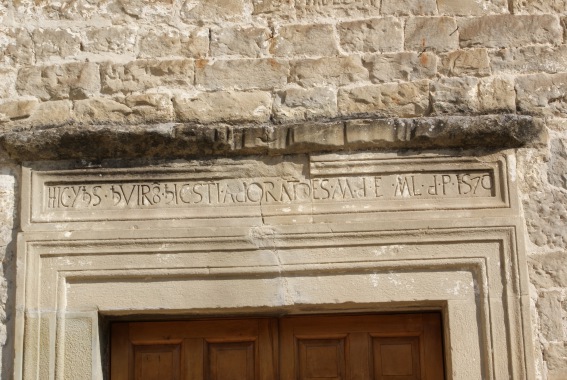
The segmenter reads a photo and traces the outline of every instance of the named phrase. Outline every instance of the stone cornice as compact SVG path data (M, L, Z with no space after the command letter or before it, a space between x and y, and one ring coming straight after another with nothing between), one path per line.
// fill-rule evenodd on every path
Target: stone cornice
M392 149L437 149L448 148L467 149L480 147L503 149L537 145L546 141L546 129L542 120L529 116L504 114L499 115L404 118L356 119L288 124L242 125L235 126L226 124L204 125L176 123L145 125L87 125L75 124L55 128L16 130L5 132L0 135L0 145L12 159L19 161L124 158L169 158L214 155L225 156L259 154L278 155L295 153Z

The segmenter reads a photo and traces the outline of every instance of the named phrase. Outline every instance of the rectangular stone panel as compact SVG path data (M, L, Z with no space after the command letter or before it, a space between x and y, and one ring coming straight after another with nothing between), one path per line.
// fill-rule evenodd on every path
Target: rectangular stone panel
M43 223L110 220L119 221L157 219L247 218L270 216L302 215L311 217L316 214L359 212L431 210L472 209L509 207L506 173L507 167L505 156L499 156L486 161L462 158L384 158L375 154L329 155L311 156L309 164L304 156L289 159L275 158L265 162L249 160L218 160L196 164L178 163L174 165L124 169L101 168L73 170L26 170L25 183L31 186L31 197L29 223Z

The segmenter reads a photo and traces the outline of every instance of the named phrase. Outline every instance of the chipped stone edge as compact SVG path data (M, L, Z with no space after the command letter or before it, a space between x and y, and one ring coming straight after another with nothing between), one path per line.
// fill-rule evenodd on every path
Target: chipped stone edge
M547 130L543 119L512 114L498 115L422 117L418 118L362 118L335 121L331 120L306 122L290 124L236 125L223 124L205 125L182 123L171 123L147 125L92 125L76 124L44 129L14 130L0 133L0 148L16 161L82 159L129 158L168 158L210 155L227 156L256 154L279 155L294 153L394 149L479 148L511 148L541 146L547 142Z

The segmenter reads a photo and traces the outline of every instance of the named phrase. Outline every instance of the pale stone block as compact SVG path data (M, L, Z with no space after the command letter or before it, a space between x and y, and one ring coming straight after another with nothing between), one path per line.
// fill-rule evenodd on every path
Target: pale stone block
M337 116L337 104L336 91L325 87L318 87L309 89L297 88L290 88L277 94L274 101L273 111L275 120L283 122L289 122L314 119L319 118L329 118Z
M437 14L437 5L435 0L382 0L382 7L381 9L383 14L406 15L432 15Z
M281 87L286 84L289 73L289 63L286 61L269 58L267 59L245 59L214 61L201 60L196 63L195 84L204 88L211 90L234 89L269 89Z
M138 60L130 62L126 64L115 64L108 62L101 65L100 71L102 86L102 92L108 94L121 93L125 94L138 91L143 91L148 89L162 86L166 86L185 89L193 87L194 61L189 59L172 59L168 60Z
M457 24L454 18L446 17L417 17L408 19L405 28L405 50L425 51L429 49L435 50L439 52L454 50L458 49L459 45L459 32L457 29Z
M468 50L459 50L445 54L441 58L441 65L440 72L445 75L450 76L487 76L491 74L490 63L487 49L472 49Z
M129 121L133 122L137 121L146 123L149 122L162 122L173 121L175 118L175 113L170 96L166 94L152 93L145 94L129 95L124 99L124 103L132 110L132 114L129 117Z
M88 29L85 33L85 38L82 44L82 48L84 51L97 53L110 52L121 54L130 53L130 54L135 53L137 33L136 29L131 27L114 26L112 27L108 27Z
M124 123L126 116L132 113L132 110L128 107L111 99L99 97L94 97L89 99L74 101L74 112L78 121L90 123Z
M460 44L461 47L471 47L480 46L492 48L511 47L518 47L535 44L549 44L556 45L562 43L563 31L560 25L558 17L553 15L530 16L516 15L494 15L474 18L463 18L459 20Z
M365 20L339 23L338 28L341 47L345 50L351 52L393 52L403 50L403 27L400 19L389 17L384 18L377 18Z
M247 2L243 0L202 0L198 1L190 0L186 0L183 4L181 10L181 18L190 23L193 23L197 21L207 20L221 22L228 20L238 19L245 16L246 5Z
M40 103L28 120L31 125L36 126L53 126L62 125L70 122L73 118L72 112L73 102L69 100L60 100L58 101L49 101Z
M101 88L99 68L97 64L93 63L84 63L71 63L60 65L28 67L19 70L16 86L18 92L23 95L29 95L38 97L43 100L72 99L83 99L97 94Z
M269 120L271 114L272 102L272 98L270 94L266 92L256 91L250 92L218 92L200 93L192 97L187 97L177 96L173 98L173 103L178 119L182 121L206 123L221 122L265 122Z
M139 56L148 58L172 56L180 56L198 58L204 57L208 54L209 48L209 32L208 28L196 28L179 30L171 28L167 29L162 28L158 30L150 29L140 32L139 51Z
M309 145L340 146L344 145L344 125L341 123L334 123L336 124L324 125L318 125L302 124L298 125L293 128L293 143L301 145L302 144Z
M364 65L369 68L370 80L375 83L380 83L396 81L413 81L421 79L426 79L435 77L437 73L437 57L434 53L425 52L421 54L414 52L401 52L403 53L381 54L368 56L364 58Z
M271 19L278 19L282 20L299 19L334 18L351 18L355 17L366 18L380 15L380 0L335 0L331 1L321 0L296 1L278 0L252 0L253 6L253 15L258 16L262 16Z
M0 31L0 63L3 63L11 65L21 64L25 65L29 65L33 64L35 60L34 43L30 32L22 28L2 28Z
M17 97L16 89L17 71L15 68L0 68L0 78L3 78L0 82L0 99L5 99L10 98Z
M277 29L270 48L270 52L274 55L280 57L295 56L299 55L304 56L329 56L338 55L338 47L335 39L333 26L329 24L317 24L313 25L286 25Z
M378 144L384 142L393 142L397 140L395 123L390 119L377 119L379 120L367 121L350 121L346 123L346 135L347 143L352 144L366 144L371 143Z
M553 46L544 46L538 45L536 46L530 46L495 50L490 52L490 62L493 73L503 72L516 73L534 73L538 72L555 73L567 71L567 45Z
M479 95L480 111L486 113L495 113L504 112L513 113L516 109L516 93L514 87L514 82L512 78L498 77L493 77L480 80L478 88Z
M451 114L474 113L478 112L480 108L478 92L478 86L479 80L474 77L462 77L460 78L440 78L438 81L432 82L431 89L432 109L435 114Z
M347 56L345 57L334 57L315 59L308 59L296 61L292 66L290 77L290 81L297 83L302 86L321 86L330 85L341 86L360 81L365 81L369 79L369 75L367 70L363 65L360 57L356 56Z
M93 378L92 370L93 354L93 321L89 318L71 318L67 317L65 321L65 352L70 354L65 355L64 360L64 380L88 379Z
M463 16L480 16L490 14L504 14L509 13L507 0L437 0L438 9L440 14Z
M270 28L250 26L232 26L212 29L210 46L211 56L242 56L252 58L258 58L268 56L269 42L271 35Z
M62 58L73 56L80 52L81 41L77 32L73 33L68 30L62 29L35 29L32 34L32 38L34 43L34 48L37 60L45 60L53 57Z
M539 74L520 76L516 78L517 105L519 111L525 113L549 116L559 116L563 117L567 116L567 99L565 99L565 93L567 93L567 73L560 73L558 74Z
M529 199L524 200L524 214L529 235L532 242L538 246L546 246L553 249L556 248L567 249L567 230L565 227L565 220L567 220L567 193L553 187L546 191L532 191L529 195ZM547 265L553 265L553 263L544 263ZM555 259L560 260L556 256Z
M567 342L554 342L549 344L544 350L544 358L546 362L548 370L547 376L547 380L565 380L565 373L567 373Z
M34 98L30 99L25 99L8 101L0 104L0 122L2 120L7 121L13 119L19 119L28 118L36 108L38 104L38 100Z
M339 91L338 100L339 110L342 116L361 114L370 114L380 116L415 117L424 115L428 108L429 104L429 81L425 80L415 82L397 83L391 83L358 87L350 89L344 89Z
M562 306L561 301L562 297L560 292L556 291L544 291L541 295L537 302L537 307L539 315L540 325L540 330L548 341L564 341L564 336L562 322Z
M513 6L515 13L524 14L563 14L567 13L567 0L513 0Z
M550 150L550 157L548 165L548 179L551 185L561 188L567 189L567 138L561 138L557 138L551 139L549 146Z

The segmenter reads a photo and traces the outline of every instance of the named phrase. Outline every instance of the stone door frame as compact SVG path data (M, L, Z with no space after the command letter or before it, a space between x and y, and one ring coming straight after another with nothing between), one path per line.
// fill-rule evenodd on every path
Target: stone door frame
M522 219L519 215L513 172L508 169L514 159L513 152L483 159L505 166L494 172L503 201L500 208L481 206L474 208L474 200L467 200L462 208L451 210L414 209L399 214L389 211L351 214L352 219L345 219L355 202L340 202L342 214L327 212L324 222L298 223L248 224L250 219L243 218L241 224L215 226L216 221L185 224L174 220L156 223L156 228L145 228L147 221L89 221L88 210L78 210L87 216L82 221L50 222L47 213L41 223L33 222L33 210L43 210L36 202L49 198L32 190L41 183L42 168L30 166L23 174L24 228L18 240L15 379L48 379L103 378L99 330L99 315L117 316L161 315L171 317L371 312L387 312L441 310L443 317L447 379L534 379L533 354ZM68 177L69 172L62 171L61 181ZM56 165L49 175L61 170Z

